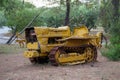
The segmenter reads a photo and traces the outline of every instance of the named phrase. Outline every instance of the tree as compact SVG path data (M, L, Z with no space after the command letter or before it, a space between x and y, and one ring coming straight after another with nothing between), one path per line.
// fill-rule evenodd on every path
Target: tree
M113 10L114 10L113 17L116 22L118 22L119 16L119 8L120 0L112 0Z
M50 8L49 7L43 8L44 7L40 8L36 8L32 5L29 3L24 2L20 0L6 0L4 1L8 1L4 3L7 4L4 6L6 19L7 19L7 24L10 28L14 29L15 25L16 26L18 31L20 31L31 19L37 12L40 12L40 15L35 21L32 25L35 26L51 26L56 27L65 25L69 25L71 27L76 26L80 26L81 22L82 23L86 25L91 28L92 27L94 27L97 19L98 13L97 15L98 11L94 8L96 5L85 3L80 2L82 1L76 0L60 0L61 6L54 7ZM53 0L53 4L54 2L55 1L57 0Z
M17 30L21 30L25 25L26 24L27 24L29 20L27 19L29 18L29 19L32 19L30 18L29 17L30 17L30 16L33 17L33 16L31 16L31 14L32 11L31 11L34 7L35 8L36 7L31 4L27 2L24 2L24 3L20 0L2 0L1 7L2 7L1 11L2 9L4 16L5 14L6 24L3 24L9 27L14 30L16 26L17 28ZM29 14L26 13L25 15L25 11L29 13ZM26 18L25 20L25 16L29 16ZM29 9L31 8L31 10ZM34 11L33 13L35 13Z
M68 26L69 25L69 21L70 9L70 0L66 0L66 11L65 24L63 25Z
M96 8L98 7L93 7L97 5L92 5L86 4L88 5L84 4L79 4L81 5L72 5L71 10L70 21L70 25L73 26L80 26L82 24L86 25L89 29L96 27L96 23L98 18L99 13L99 9Z
M119 23L120 19L120 15L119 17L120 13L119 15L120 11L120 7L119 9L120 5L120 0L111 0L107 1L109 0L105 1L103 0L104 1L104 5L103 9L104 7L106 11L102 10L100 11L106 14L101 16L103 17L101 17L103 21L103 25L107 24L109 25L107 25L108 27L107 28L109 29L109 33L111 36L110 40L111 44L110 43L109 48L105 55L110 59L113 60L120 60L120 53L119 55L120 49L120 36L118 35L120 32L119 28L120 30L120 21ZM108 23L106 23L104 24L104 21Z

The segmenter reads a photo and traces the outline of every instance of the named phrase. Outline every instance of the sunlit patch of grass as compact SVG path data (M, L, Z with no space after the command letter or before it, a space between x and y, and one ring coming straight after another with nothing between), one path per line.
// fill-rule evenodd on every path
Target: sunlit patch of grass
M25 48L20 48L19 45L15 44L8 45L2 44L0 44L0 54L7 54L11 53L9 54L14 53L23 53L25 50Z

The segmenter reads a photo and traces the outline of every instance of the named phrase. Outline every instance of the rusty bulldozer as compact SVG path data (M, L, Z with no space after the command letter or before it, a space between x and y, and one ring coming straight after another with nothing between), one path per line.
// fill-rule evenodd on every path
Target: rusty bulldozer
M36 27L26 28L25 32L26 44L28 50L24 52L24 56L30 60L32 64L38 63L42 63L49 62L53 65L55 66L60 65L69 64L73 64L86 63L96 61L97 57L97 48L100 47L101 47L101 33L93 34L95 35L90 34L87 27L85 26L75 27L73 31L73 33L68 26L64 26L64 27L53 28L49 27Z

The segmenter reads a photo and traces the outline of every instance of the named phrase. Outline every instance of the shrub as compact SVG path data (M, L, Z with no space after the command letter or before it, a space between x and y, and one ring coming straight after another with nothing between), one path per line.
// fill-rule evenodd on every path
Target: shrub
M107 57L109 59L115 61L119 61L120 59L120 44L116 44L118 45L109 45L109 47L105 49L105 47L102 51L102 55Z

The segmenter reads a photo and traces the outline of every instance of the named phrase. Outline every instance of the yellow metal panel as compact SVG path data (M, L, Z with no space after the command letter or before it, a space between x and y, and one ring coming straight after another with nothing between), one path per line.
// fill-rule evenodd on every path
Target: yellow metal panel
M51 49L56 46L62 46L63 44L62 43L58 44L60 42L55 41L58 43L49 44L48 41L48 39L52 37L59 37L63 38L68 37L71 35L70 30L71 29L67 26L62 27L55 28L47 27L34 27L35 33L36 33L37 39L40 44L41 53L50 52ZM32 46L30 48L30 46L29 44L30 49Z
M79 27L74 28L74 34L72 35L82 37L88 36L89 33L87 27L83 26Z
M39 49L38 44L38 42L34 42L32 43L27 43L27 48L30 49Z
M64 57L59 57L58 60L60 63L63 63L75 61L81 61L85 60L85 54L81 54L81 55L72 56Z
M38 38L39 43L43 45L49 44L48 43L48 38Z
M40 57L47 56L49 55L46 53L40 53L39 55Z
M43 44L40 45L41 53L49 52L49 50L46 45L41 45Z
M46 28L42 27L35 27L35 32L38 38L43 37L41 38L46 37L62 37L66 36L66 37L70 36L70 28L67 26L63 27L56 28L44 27Z
M37 57L48 56L48 54L46 53L39 53L36 51L25 51L24 54L25 57L28 58Z
M39 55L40 54L36 51L25 51L24 54L25 57L29 58L34 57L38 57Z
M85 40L81 39L71 39L66 41L66 46L80 46L84 44L89 44L89 40L91 39L83 39Z

